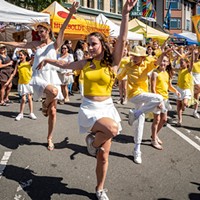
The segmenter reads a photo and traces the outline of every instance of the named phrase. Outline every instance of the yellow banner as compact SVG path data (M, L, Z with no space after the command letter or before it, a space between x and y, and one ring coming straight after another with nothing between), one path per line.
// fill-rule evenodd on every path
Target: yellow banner
M69 24L68 25L65 30L65 34L70 34L85 35L85 36L92 32L99 32L103 34L107 37L109 36L109 30L110 32L109 26L101 24L87 20L75 19L71 19ZM51 23L52 28L53 32L58 33L60 29L64 20L52 20Z
M194 15L196 16L192 16L192 19L194 26L197 37L198 42L200 43L200 15Z

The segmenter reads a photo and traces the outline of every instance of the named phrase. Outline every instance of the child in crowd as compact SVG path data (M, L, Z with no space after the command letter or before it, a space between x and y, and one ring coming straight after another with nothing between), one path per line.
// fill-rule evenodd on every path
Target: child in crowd
M122 80L118 80L118 84L119 88L120 99L117 102L117 104L121 104L120 103L123 105L127 104L127 76L125 76ZM118 72L120 75L120 73L125 66L126 64L130 62L130 58L129 56L128 49L129 48L125 47L123 57L121 60L120 65Z
M31 67L32 59L31 61L28 52L25 50L20 50L19 53L19 61L16 65L14 72L9 80L10 82L15 75L18 70L19 79L18 80L18 92L21 97L20 110L20 112L15 119L16 121L20 121L24 116L24 111L26 100L26 96L27 94L29 107L30 112L29 117L34 120L38 119L37 118L33 112L33 103L32 98L33 90L32 86L29 85L32 75L32 65Z
M170 108L168 100L168 92L169 90L176 93L178 97L181 94L172 86L171 81L173 74L173 70L170 61L169 55L168 55L164 53L161 55L161 59L158 68L152 72L151 81L151 92L158 94L159 94L163 97L165 106L165 109L157 109L157 107L154 111L154 117L153 122L151 127L152 131L152 139L151 143L153 147L159 150L163 149L162 145L162 141L158 138L158 133L166 122L167 122L167 112Z
M192 95L191 88L192 88L193 80L191 72L192 70L192 65L188 59L189 58L181 58L180 61L180 68L178 72L177 90L179 91L181 95L178 97L176 97L177 101L177 108L178 120L177 125L179 128L182 124L182 114L185 109L188 105L188 101L191 99Z

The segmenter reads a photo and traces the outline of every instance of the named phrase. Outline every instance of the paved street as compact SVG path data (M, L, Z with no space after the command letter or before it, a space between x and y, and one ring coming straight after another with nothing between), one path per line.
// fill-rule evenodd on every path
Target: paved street
M72 100L67 104L58 106L57 122L54 136L55 150L50 153L46 148L47 126L47 118L43 117L40 110L41 102L34 102L34 110L38 119L34 121L26 117L20 121L14 120L18 113L19 109L19 104L13 91L12 96L14 103L8 107L0 107L0 200L27 200L31 199L36 200L79 200L96 199L94 192L96 183L95 172L96 159L87 154L85 143L85 135L78 134L77 117L78 110L81 102L79 93L69 98ZM176 120L175 101L172 100L173 111L170 111L170 123L162 129L160 137L164 143L162 152L151 147L150 142L150 130L151 122L146 122L142 146L142 164L138 165L134 163L132 154L133 148L133 132L132 127L128 126L127 119L128 110L133 106L130 103L126 105L116 105L122 119L122 125L123 129L122 133L113 140L109 160L109 168L107 177L106 186L110 200L200 200L200 125L199 120L192 117L192 109L186 109L183 120L183 127L177 128L173 125ZM114 90L113 97L114 103L119 98L118 93ZM25 112L28 116L28 104L26 104Z

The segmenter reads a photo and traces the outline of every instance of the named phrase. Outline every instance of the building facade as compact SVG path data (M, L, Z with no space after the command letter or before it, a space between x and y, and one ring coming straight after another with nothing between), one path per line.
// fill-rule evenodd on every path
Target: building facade
M194 30L191 18L194 15L200 13L200 7L197 0L151 0L152 3L156 11L157 18L156 23L148 24L154 27L163 27L164 20L169 7L171 1L171 13L170 26L169 30L163 30L171 34L176 33L180 33L188 31L190 32L194 32ZM78 11L78 14L86 19L94 20L97 15L101 13L117 24L120 24L121 18L122 8L126 0L78 0L81 6ZM74 1L72 0L67 0L64 5L67 7ZM149 0L137 0L141 2ZM140 15L135 17L140 18Z

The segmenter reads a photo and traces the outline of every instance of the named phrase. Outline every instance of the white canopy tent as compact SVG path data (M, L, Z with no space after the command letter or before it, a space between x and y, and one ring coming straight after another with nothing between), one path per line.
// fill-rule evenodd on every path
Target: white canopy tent
M29 41L33 40L32 39L32 30L26 25L35 23L37 21L46 22L50 23L50 15L46 13L42 13L36 12L19 7L7 2L3 0L0 0L0 41L10 41L21 40L25 38ZM7 46L8 52L12 52L12 47L9 46L8 48Z
M50 18L49 14L45 13L42 13L29 10L16 6L7 2L3 0L0 0L0 22L6 22L10 23L10 22L14 23L18 23L18 24L22 23L26 24L30 23L34 23L34 21L44 21L50 23Z
M118 26L118 25L114 23L102 14L99 14L96 18L96 22L101 24L105 24L109 26L110 28L110 36L114 37L118 37L119 35L120 30L120 26ZM130 40L141 41L143 40L143 36L142 34L138 34L130 31L128 31L128 34L127 39Z

